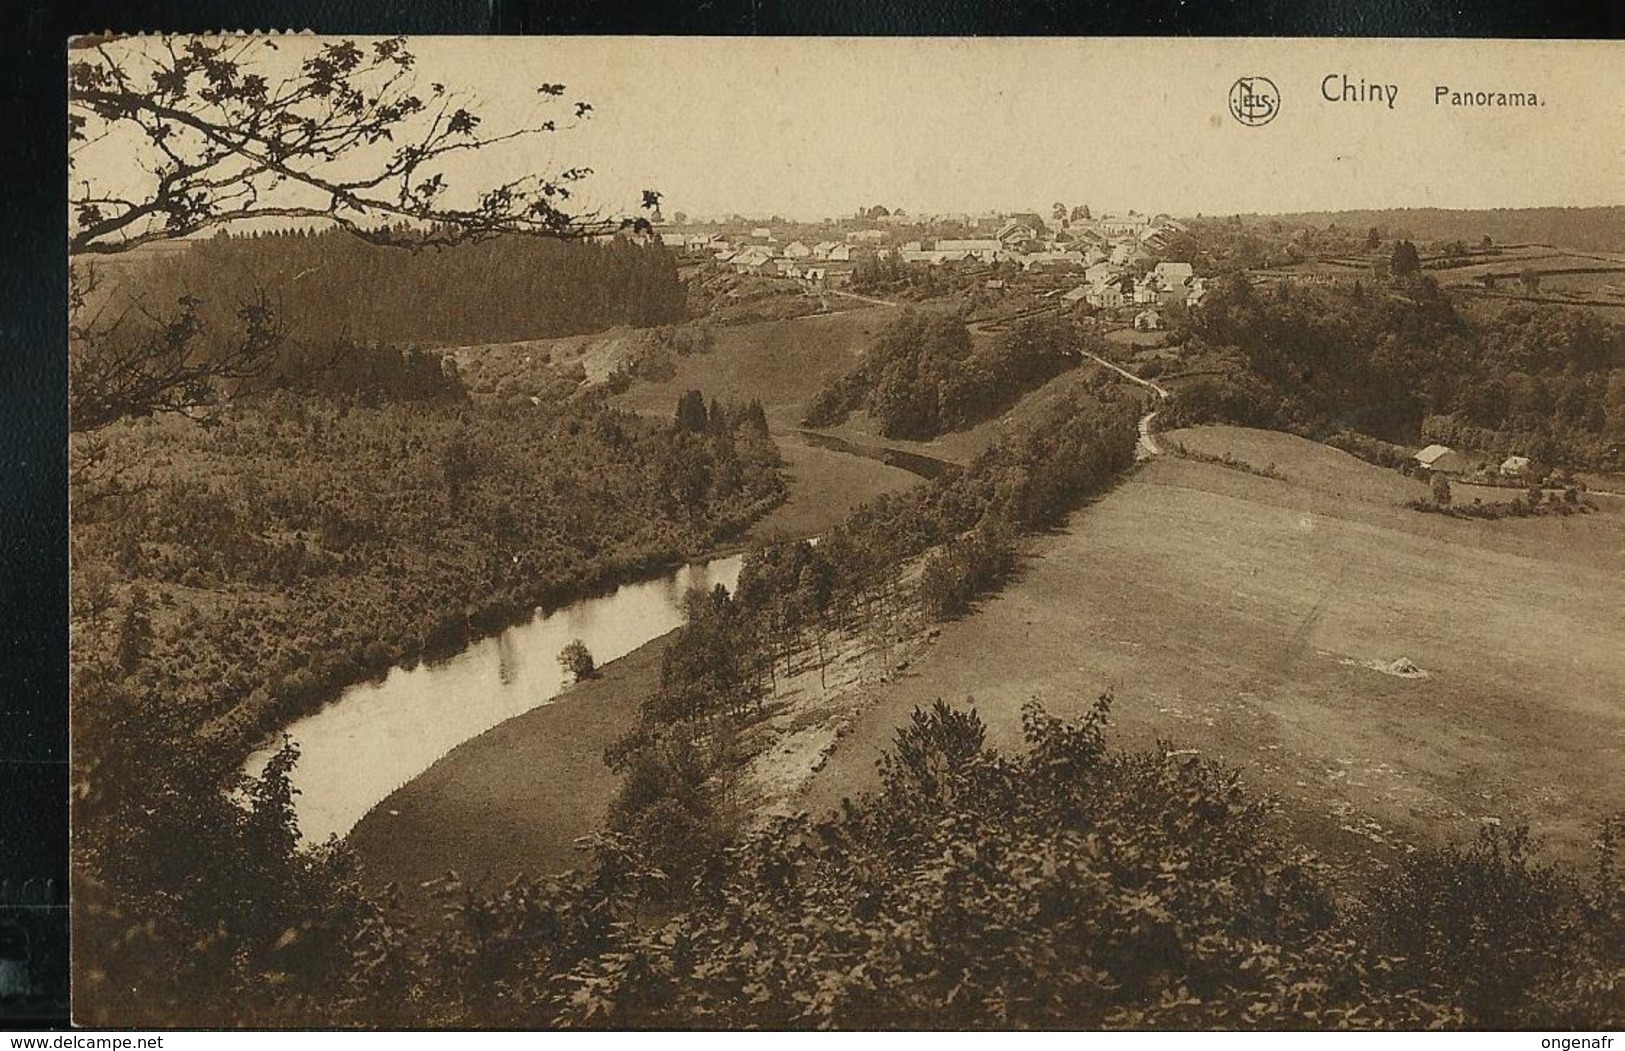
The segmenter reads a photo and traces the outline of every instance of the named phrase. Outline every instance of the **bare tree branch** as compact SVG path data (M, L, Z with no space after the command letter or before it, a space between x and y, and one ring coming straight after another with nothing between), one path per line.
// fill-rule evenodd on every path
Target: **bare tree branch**
M562 238L602 235L629 227L647 228L647 219L573 212L572 187L592 173L586 167L531 174L466 195L476 203L458 208L442 203L451 181L444 163L456 156L557 131L570 125L549 118L488 134L473 102L436 82L425 95L415 90L414 57L401 37L361 45L347 39L324 43L293 72L273 79L275 43L266 38L163 39L161 47L135 45L117 56L100 40L70 63L71 165L79 163L82 145L105 139L112 127L126 127L154 164L145 194L97 192L82 178L71 195L70 253L111 254L225 225L266 218L318 217L359 233L404 221L446 240L516 232ZM546 83L535 90L547 104L562 101L564 86ZM575 101L573 124L589 116L591 104ZM381 154L363 166L357 159L373 149Z
M69 43L70 257L122 254L151 243L185 238L213 229L268 219L312 220L339 227L375 244L421 248L514 233L569 239L651 228L647 218L575 210L572 190L592 173L585 167L528 173L488 187L457 186L463 205L448 204L454 178L447 163L467 154L560 131L588 117L590 103L565 101L563 84L542 84L535 89L540 104L563 106L570 115L488 131L475 101L436 82L418 91L414 56L403 38L324 41L299 61L270 37L81 38ZM237 310L241 330L225 350L202 351L199 299L183 296L173 314L162 316L137 303L148 324L126 327L128 308L107 324L105 301L86 314L95 275L75 267L70 296L70 429L88 432L125 417L200 410L216 404L230 383L260 377L273 361L285 330L263 289ZM642 209L656 211L660 195L644 191ZM111 164L97 164L96 150L118 150Z

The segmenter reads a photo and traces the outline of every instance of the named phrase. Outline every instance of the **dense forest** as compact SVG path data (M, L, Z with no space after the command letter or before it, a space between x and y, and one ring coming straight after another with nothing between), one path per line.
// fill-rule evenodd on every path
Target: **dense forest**
M164 314L183 296L199 296L201 319L210 338L227 338L235 326L235 313L263 290L293 343L326 345L337 342L427 347L489 343L587 333L619 324L646 326L681 320L686 303L671 254L659 244L644 246L622 238L599 242L511 236L412 250L374 244L340 229L218 234L157 258L100 265L105 294L120 313L132 303L131 324L147 313Z
M1240 279L1222 281L1190 323L1190 350L1231 362L1226 375L1199 379L1182 388L1171 410L1170 423L1212 420L1299 431L1316 437L1346 429L1409 444L1421 438L1454 442L1491 454L1521 454L1571 466L1604 466L1613 462L1610 451L1625 437L1625 328L1583 310L1515 304L1501 308L1458 304L1424 275L1363 286L1259 289Z
M1049 317L1024 319L986 346L976 347L961 315L908 311L884 329L866 351L862 365L824 386L810 402L803 422L813 427L841 423L852 410L866 409L886 437L922 439L965 428L997 415L1023 394L1083 360L1079 352L1082 335L1075 325Z

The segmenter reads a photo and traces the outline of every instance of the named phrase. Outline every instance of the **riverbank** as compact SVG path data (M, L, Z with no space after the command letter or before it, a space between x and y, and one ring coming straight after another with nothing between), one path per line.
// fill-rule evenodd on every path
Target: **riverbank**
M460 744L368 812L345 839L364 861L369 886L397 883L411 912L433 916L432 901L418 885L454 869L466 879L504 880L519 874L558 871L581 860L574 841L600 828L619 781L601 761L604 748L635 725L640 701L658 688L661 658L669 632L602 666L597 678L571 687L556 699L512 718ZM739 539L718 546L717 556L735 553L750 541L823 533L868 499L919 483L915 474L855 455L818 448L793 437L779 439L791 479L790 496Z
M338 701L350 689L385 678L392 669L412 669L452 657L470 646L534 619L538 613L549 614L692 565L739 553L751 546L754 527L785 501L782 494L757 505L742 520L728 523L702 551L663 550L589 570L566 582L540 578L526 586L510 586L505 593L490 594L458 610L447 611L421 634L391 648L370 642L349 652L332 651L308 662L309 673L292 686L252 696L204 728L204 737L223 742L244 759L275 744L288 727Z
M454 870L466 881L504 881L518 875L550 873L574 866L582 859L575 840L600 829L620 781L603 762L604 749L635 725L641 700L658 687L662 655L669 632L601 668L597 678L573 686L555 700L506 721L456 747L413 780L389 795L358 822L345 841L364 862L363 878L372 890L395 882L408 912L421 919L437 916L433 900L421 884Z

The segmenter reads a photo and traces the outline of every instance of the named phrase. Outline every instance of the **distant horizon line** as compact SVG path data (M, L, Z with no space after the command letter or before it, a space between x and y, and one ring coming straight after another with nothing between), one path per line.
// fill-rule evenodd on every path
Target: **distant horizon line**
M1307 208L1268 212L1193 212L1122 210L1091 211L1090 222L1109 216L1165 217L1176 220L1245 218L1258 219L1393 212L1400 213L1455 213L1459 214L1575 211L1625 210L1625 203L1459 207L1399 205L1340 208ZM815 225L860 220L856 212L812 218L771 213L765 215L738 213L691 216L682 210L686 220L678 224L673 217L664 217L654 224L654 229L739 222L770 223L776 219L784 224ZM222 233L278 233L327 228L343 228L336 220L314 217L304 223L260 226L257 220L230 222L176 238L153 241L137 247L149 247L206 240ZM924 222L960 219L1004 218L1017 215L1036 215L1046 223L1055 221L1041 209L921 212L905 212L905 219ZM397 217L379 222L380 228L404 221Z
M1476 206L1402 205L1285 209L1277 211L1191 211L1128 209L1091 209L1092 220L1107 216L1164 216L1176 219L1248 217L1263 218L1302 215L1330 215L1375 212L1527 212L1557 210L1579 211L1609 209L1625 209L1625 202L1587 204L1492 205ZM686 210L678 209L684 213L690 223L731 221L736 218L752 221L769 221L774 218L787 222L811 223L845 221L859 218L854 211L810 217L804 214L792 215L780 212L688 214ZM977 210L904 210L905 218L988 218L1035 214L1047 221L1045 208L990 209ZM658 225L673 225L669 217Z

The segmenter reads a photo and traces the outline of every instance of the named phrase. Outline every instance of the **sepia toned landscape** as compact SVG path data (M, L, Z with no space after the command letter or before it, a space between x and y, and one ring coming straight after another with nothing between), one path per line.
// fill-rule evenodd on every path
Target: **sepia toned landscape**
M435 40L256 37L79 39L69 49L74 1020L107 1026L692 1029L1608 1029L1625 1008L1625 205L1619 198L1617 47L1410 42ZM1488 60L1561 113L1431 110L1434 81L1464 85ZM1334 62L1377 62L1387 47L1403 82L1348 117L1311 92ZM905 96L887 66L937 71L940 98Z

